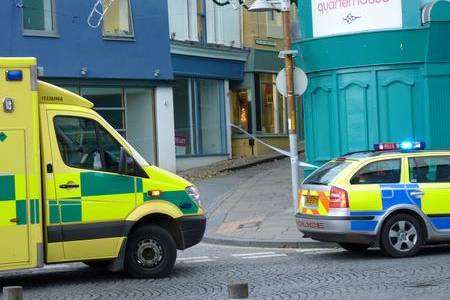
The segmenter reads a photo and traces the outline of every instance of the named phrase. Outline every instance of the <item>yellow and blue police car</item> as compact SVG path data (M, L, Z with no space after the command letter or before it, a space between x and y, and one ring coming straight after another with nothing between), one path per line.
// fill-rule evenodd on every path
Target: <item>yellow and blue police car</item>
M415 255L423 244L450 241L450 151L425 151L425 144L421 142L403 142L376 144L374 151L351 153L331 161L312 173L302 184L299 191L299 209L296 215L297 228L307 237L320 241L336 242L345 249L351 251L364 251L371 246L379 246L386 255L393 257L407 257Z

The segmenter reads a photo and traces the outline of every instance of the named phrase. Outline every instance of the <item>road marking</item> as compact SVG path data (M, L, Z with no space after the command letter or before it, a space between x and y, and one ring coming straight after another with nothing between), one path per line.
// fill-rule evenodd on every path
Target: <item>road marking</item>
M184 263L195 263L210 262L215 261L214 259L206 258L208 259L204 259L190 260L184 261Z
M257 253L253 253L237 254L232 254L233 257L240 257L251 256L268 255L275 254L275 252L261 252Z
M257 259L264 258L281 257L285 257L288 255L286 254L265 254L267 255L262 255L248 256L240 257L243 259Z
M176 260L181 261L197 260L199 260L209 259L209 257L207 256L199 256L197 257L189 257L179 258Z

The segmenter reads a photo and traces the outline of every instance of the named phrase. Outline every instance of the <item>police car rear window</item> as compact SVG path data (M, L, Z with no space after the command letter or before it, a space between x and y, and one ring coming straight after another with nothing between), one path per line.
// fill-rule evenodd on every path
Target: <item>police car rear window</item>
M336 161L332 161L324 165L313 173L305 180L304 184L308 184L327 185L343 170L352 163L345 160L338 160Z

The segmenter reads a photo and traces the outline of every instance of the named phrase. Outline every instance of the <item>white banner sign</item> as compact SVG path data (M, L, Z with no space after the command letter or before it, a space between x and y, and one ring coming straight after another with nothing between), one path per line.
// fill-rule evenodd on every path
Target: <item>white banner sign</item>
M377 30L398 28L402 28L402 0L311 0L312 6L313 32L314 37L344 34L348 33L372 30Z

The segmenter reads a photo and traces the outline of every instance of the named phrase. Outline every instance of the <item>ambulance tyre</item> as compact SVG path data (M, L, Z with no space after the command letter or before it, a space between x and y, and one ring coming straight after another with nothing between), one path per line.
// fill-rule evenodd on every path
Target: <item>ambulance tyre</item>
M358 252L362 252L366 251L369 247L369 245L364 244L346 243L339 243L339 246L348 251L357 253Z
M167 276L172 272L177 256L177 250L175 241L171 234L166 230L161 227L154 225L144 225L131 233L128 239L125 258L125 271L133 277L140 278L159 278Z
M422 228L421 224L417 218L408 214L398 214L389 218L383 225L380 238L380 246L383 253L387 256L398 258L410 257L417 254L424 240L423 228Z

